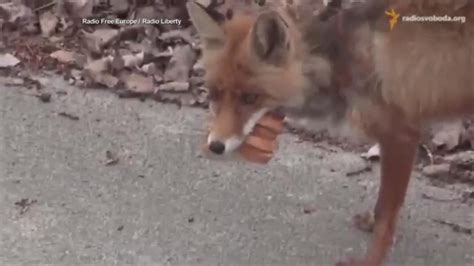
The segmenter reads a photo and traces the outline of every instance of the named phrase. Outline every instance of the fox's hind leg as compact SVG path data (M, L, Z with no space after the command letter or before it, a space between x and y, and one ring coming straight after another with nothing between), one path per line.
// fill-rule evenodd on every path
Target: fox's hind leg
M413 137L409 139L398 139L396 135L380 140L381 150L381 182L377 201L374 212L373 239L365 257L362 259L353 259L336 265L355 265L378 266L382 264L392 245L396 225L400 209L403 204L410 178L413 164L415 159L418 145L418 137Z

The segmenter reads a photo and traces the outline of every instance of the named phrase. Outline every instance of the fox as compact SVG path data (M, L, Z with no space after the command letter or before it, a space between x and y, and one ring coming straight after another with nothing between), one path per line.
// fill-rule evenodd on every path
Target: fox
M209 91L209 108L213 118L206 146L212 153L223 156L236 150L245 140L261 117L270 112L278 112L290 117L303 117L314 121L323 120L335 125L349 121L358 130L378 143L381 150L380 185L375 206L370 212L354 215L355 226L373 233L366 254L360 257L343 259L335 265L383 265L391 249L398 218L404 202L419 144L422 130L433 122L454 118L460 118L474 114L474 1L444 0L368 0L343 8L339 0L333 0L318 13L297 16L285 7L265 7L254 13L236 14L224 21L215 20L204 7L192 1L187 4L188 13L202 44L202 55L205 71L205 84ZM406 22L395 14L425 16L438 15L461 16L465 18L465 23Z

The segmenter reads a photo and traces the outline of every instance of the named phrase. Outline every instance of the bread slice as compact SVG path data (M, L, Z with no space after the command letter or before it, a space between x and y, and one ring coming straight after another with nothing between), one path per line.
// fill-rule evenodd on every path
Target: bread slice
M284 126L284 117L274 115L269 113L264 116L257 124L251 134L246 139L239 149L239 152L245 160L256 163L265 164L269 162L273 157L278 147L277 137L283 132Z

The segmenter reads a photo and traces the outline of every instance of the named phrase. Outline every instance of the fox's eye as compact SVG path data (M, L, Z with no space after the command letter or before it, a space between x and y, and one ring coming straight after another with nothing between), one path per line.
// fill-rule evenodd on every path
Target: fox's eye
M258 99L258 95L253 93L244 93L241 95L241 99L242 103L249 105L255 104L256 100Z
M255 3L260 6L263 6L265 4L265 0L255 0Z

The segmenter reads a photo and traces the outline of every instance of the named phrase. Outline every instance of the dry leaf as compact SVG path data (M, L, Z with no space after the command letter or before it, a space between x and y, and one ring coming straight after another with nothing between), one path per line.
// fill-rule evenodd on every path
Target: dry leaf
M100 73L95 76L95 82L99 84L107 86L108 88L112 88L116 87L119 82L119 79L112 75L107 73Z
M7 53L8 54L0 54L0 68L14 67L15 66L21 62L21 61L11 54Z
M473 150L474 148L474 124L470 124L472 125L466 126L468 127L464 130L463 131L460 138L460 143L469 143L470 146Z
M181 40L187 43L192 45L194 41L191 35L188 31L184 30L171 30L161 34L159 37L160 40L164 42L172 42L177 40Z
M103 48L119 36L119 30L106 28L96 29L93 33L89 33L85 31L82 31L83 34L82 39L87 49L95 53L102 53Z
M211 0L196 0L195 2L199 3L201 6L206 7L206 8L210 6L213 1Z
M369 149L367 153L361 154L361 157L365 158L363 159L371 160L378 159L380 156L380 148L379 144L375 144Z
M49 11L46 11L39 16L40 24L41 29L43 37L48 37L52 35L55 31L59 21L56 15Z
M455 121L453 122L448 122L439 124L434 127L435 134L432 141L438 148L442 148L449 152L458 146L463 128L462 121Z
M194 64L193 69L193 74L194 76L203 77L205 73L205 70L202 59L200 59Z
M50 54L50 57L56 59L58 62L66 64L70 64L75 62L75 53L73 52L62 50L58 50Z
M142 53L125 55L122 57L124 61L124 66L129 68L140 67L143 62L145 53L143 51Z
M189 82L167 82L169 83L161 84L158 89L158 90L164 92L185 92L189 91L190 86Z
M431 165L424 167L422 171L425 176L430 177L436 177L436 178L445 176L449 174L450 168L450 164L439 164L435 165Z
M110 4L111 8L110 9L113 14L119 14L124 13L128 11L130 7L129 1L127 0L110 0Z
M62 0L64 1L64 5L66 10L69 15L78 18L85 18L89 17L93 14L94 0Z
M463 151L465 152L460 152L452 155L446 156L443 159L448 162L463 161L470 161L468 160L474 161L474 151Z
M157 13L154 7L152 6L145 6L141 7L136 10L136 15L133 17L135 18L148 19L156 19L157 15Z
M129 75L128 75L124 81L127 88L129 90L134 92L146 94L147 93L153 93L154 89L153 77L149 76L148 78L142 75L133 73Z
M155 75L159 73L158 69L155 64L156 63L151 63L144 65L141 67L141 71L149 75Z
M20 78L8 77L4 77L0 76L0 84L15 86L17 86L24 85L24 80Z
M107 72L110 68L113 58L112 55L104 58L90 62L84 69L83 73L84 77L98 84L104 85L110 88L115 87L120 80Z
M113 69L114 73L120 72L124 67L124 62L123 57L119 56L115 56L111 62L110 64L112 69Z
M18 1L7 3L0 3L0 18L3 18L6 22L20 26L23 24L31 24L34 20L35 16L32 10L28 7L22 4Z
M112 56L108 56L101 59L90 62L86 65L84 70L86 71L95 72L101 72L108 71L111 61L112 63L113 58Z
M173 55L165 71L164 76L165 81L179 81L184 82L188 81L191 70L196 59L196 54L188 44L183 46L177 46L173 51Z

